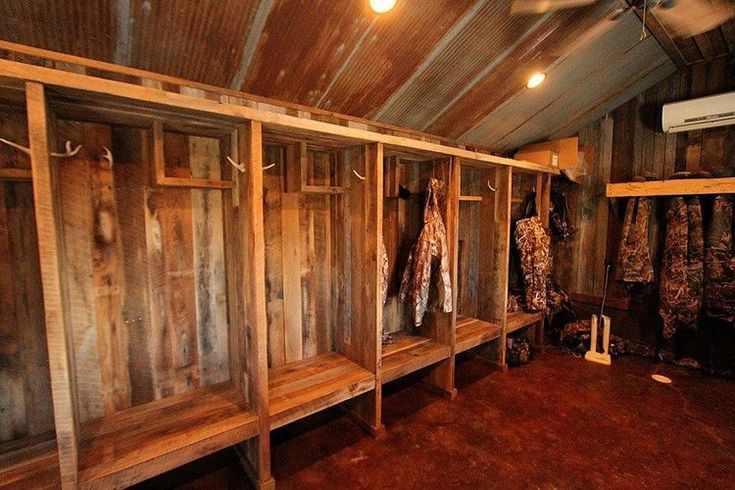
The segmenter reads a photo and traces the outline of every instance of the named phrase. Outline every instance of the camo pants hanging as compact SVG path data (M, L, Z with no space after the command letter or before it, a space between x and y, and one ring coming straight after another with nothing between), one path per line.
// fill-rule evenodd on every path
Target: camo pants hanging
M627 283L653 283L654 275L649 244L649 222L652 206L651 198L630 198L627 204L621 241L619 249L618 262L618 275L621 280Z
M700 312L703 292L703 239L701 206L697 197L686 199L677 196L669 201L666 216L667 227L661 273L659 312L663 321L663 336L668 339L680 328L690 328L695 327Z
M550 254L550 240L538 216L519 220L516 225L515 236L516 244L519 252L525 292L525 305L527 309L534 311L541 311L545 309L547 297L546 292L546 284L551 265Z
M735 252L733 248L733 203L732 198L724 196L717 196L714 201L712 222L707 239L707 250L705 258L705 287L704 306L705 312L709 317L735 323Z

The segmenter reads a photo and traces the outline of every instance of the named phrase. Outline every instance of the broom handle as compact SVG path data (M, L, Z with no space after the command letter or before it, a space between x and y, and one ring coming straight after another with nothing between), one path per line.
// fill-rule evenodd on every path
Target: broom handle
M599 321L601 322L603 317L607 294L609 281L609 277L611 268L611 264L607 264L606 266L605 279L603 295L601 304L600 315Z

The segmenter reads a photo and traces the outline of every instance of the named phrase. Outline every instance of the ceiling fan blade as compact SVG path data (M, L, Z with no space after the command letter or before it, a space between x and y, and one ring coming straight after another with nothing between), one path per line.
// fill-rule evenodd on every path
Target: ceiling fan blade
M510 11L511 15L540 14L557 10L579 7L589 5L594 3L598 0L511 0Z
M688 38L711 30L723 24L735 16L735 4L722 0L683 0L674 3L670 8L656 7L653 13L659 21L669 32L673 37Z

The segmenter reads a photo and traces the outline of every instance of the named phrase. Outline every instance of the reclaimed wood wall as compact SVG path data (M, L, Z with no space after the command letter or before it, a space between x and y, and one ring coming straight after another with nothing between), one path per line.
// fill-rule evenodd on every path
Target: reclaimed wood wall
M32 183L28 181L0 180L0 455L29 439L52 438L54 427L44 317ZM28 133L25 115L22 111L3 107L0 111L0 135L23 146L28 146ZM6 145L0 145L0 168L30 169L30 163L27 155Z
M500 187L497 178L500 172L493 169L484 169L464 166L461 171L461 184L460 195L469 198L474 197L482 200L460 200L459 211L457 307L458 314L489 321L499 321L499 307L493 303L498 297L494 292L498 286L494 272L501 265L495 263L499 258L493 253L502 237L496 237L495 225L503 219L503 210L499 209L496 203L496 194L488 188L488 183L496 189Z
M222 191L152 186L151 131L61 120L56 123L56 139L84 145L77 156L57 162L57 189L60 202L65 263L65 284L72 321L73 356L78 402L79 420L83 422L137 405L229 379L227 306L225 272ZM163 146L167 172L179 177L220 178L220 141L215 139L166 132ZM103 157L104 147L111 148L116 158L113 165Z
M285 146L280 145L265 145L263 162L266 166L275 163L275 167L264 172L264 215L266 262L266 292L268 327L268 365L273 367L335 350L337 333L344 327L348 333L349 319L345 305L349 306L344 286L349 280L350 253L348 239L350 199L344 194L291 192L286 186ZM337 152L307 150L306 155L306 184L316 186L334 186L341 180L345 156Z
M556 187L567 192L572 220L579 231L569 240L556 245L556 278L568 292L597 296L602 294L605 264L612 263L614 276L624 211L624 200L610 201L604 195L606 182L628 182L636 175L648 174L658 178L666 178L678 171L714 170L735 164L735 125L687 132L666 134L661 131L661 110L664 103L727 92L735 89L735 68L729 56L706 63L700 63L686 67L620 106L606 117L590 124L579 133L580 145L593 147L590 175L583 178L581 185L556 183ZM638 313L622 315L613 325L630 336L653 344L658 323L656 290L630 304L632 309L639 309ZM657 274L660 267L661 238L663 234L663 200L659 198L651 233L659 239L652 242L652 253ZM696 356L704 354L710 341L701 336L689 342L689 352ZM628 297L628 292L619 281L611 281L610 295L614 298ZM722 345L730 345L729 352L735 352L734 340L725 336L716 341ZM735 368L735 356L728 354L719 361Z

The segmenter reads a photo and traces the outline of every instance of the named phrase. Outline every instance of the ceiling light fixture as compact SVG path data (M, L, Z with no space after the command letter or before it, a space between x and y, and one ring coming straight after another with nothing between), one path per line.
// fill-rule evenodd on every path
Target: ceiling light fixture
M538 72L531 75L528 80L527 85L528 88L533 88L537 87L545 80L546 76L544 73Z
M396 4L397 0L370 0L370 6L374 12L380 14L385 13L391 10Z

